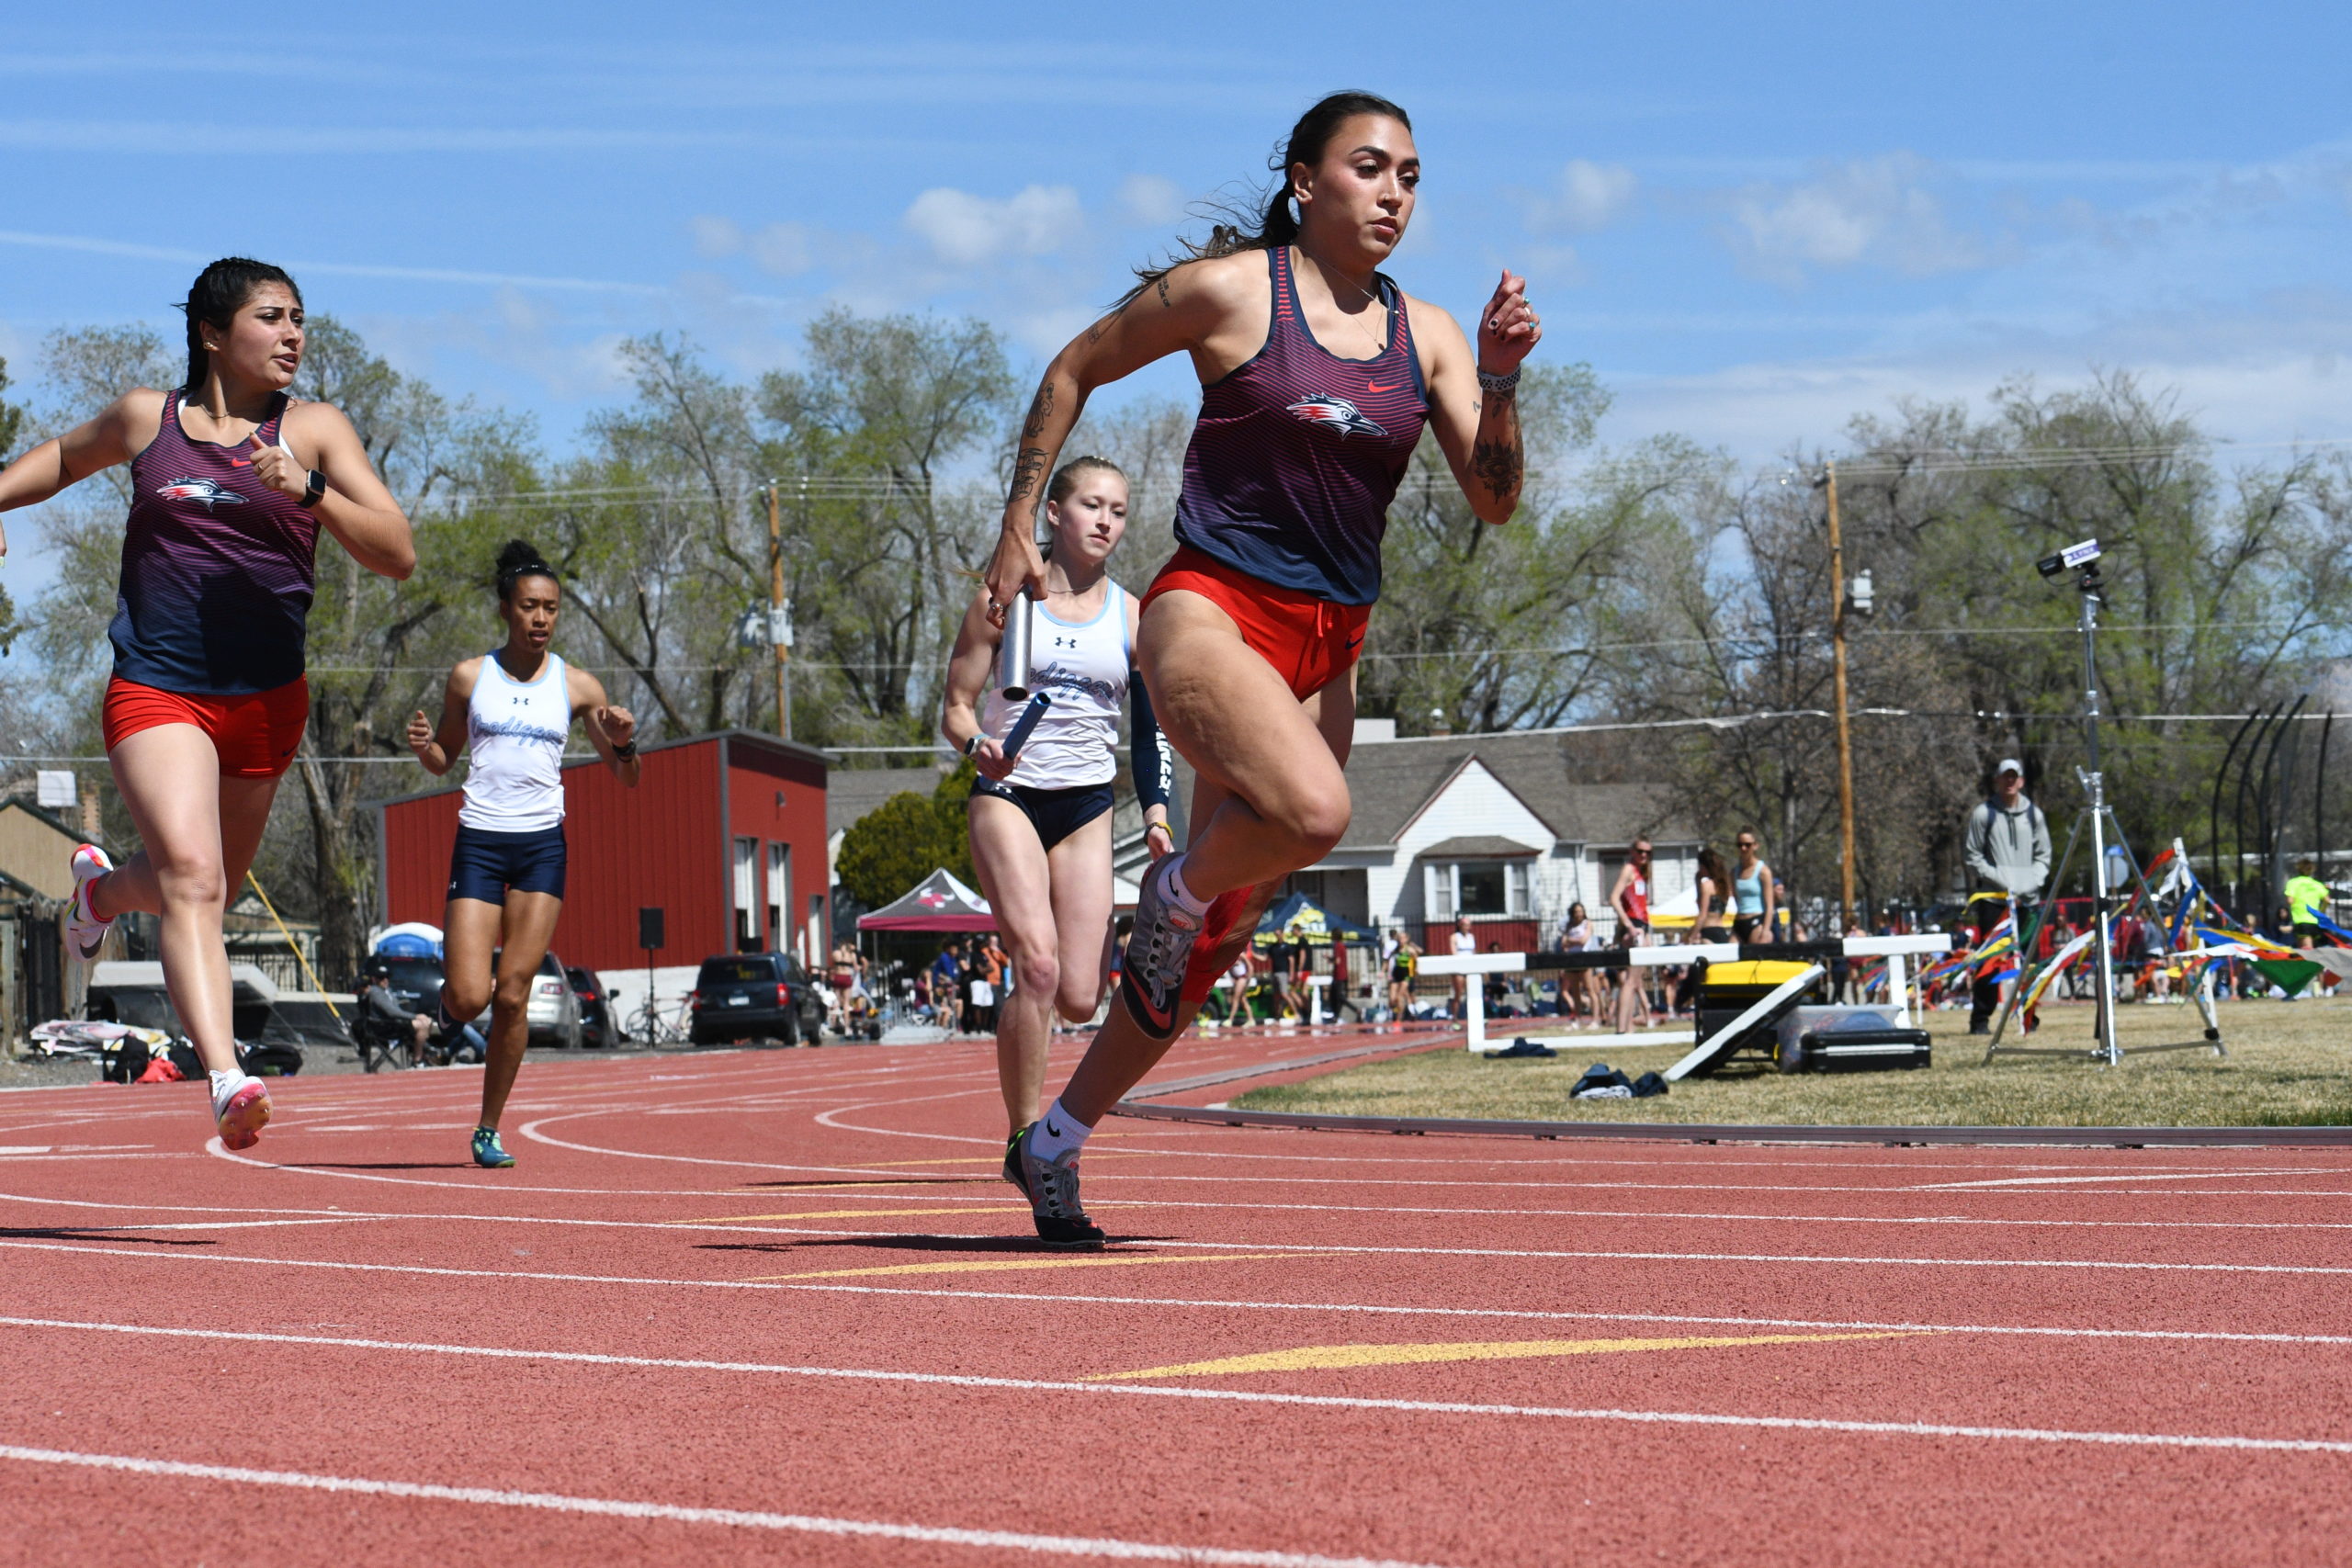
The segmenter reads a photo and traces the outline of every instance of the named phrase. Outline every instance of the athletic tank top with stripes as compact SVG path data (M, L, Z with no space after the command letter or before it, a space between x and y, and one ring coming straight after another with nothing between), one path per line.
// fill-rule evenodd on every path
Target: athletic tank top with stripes
M247 694L285 685L303 675L307 615L312 600L317 519L293 498L263 483L253 471L251 440L232 446L188 437L180 425L181 390L167 390L157 435L130 463L132 499L126 527L116 612L108 629L117 676L140 684L191 694ZM280 445L286 400L281 393L272 415L255 430L265 445Z
M1315 340L1300 307L1287 245L1267 250L1273 299L1267 343L1252 359L1204 389L1201 410L1186 452L1174 531L1181 542L1263 581L1344 604L1370 604L1379 595L1385 515L1427 421L1428 397L1402 294L1384 274L1377 280L1390 326L1387 347L1371 360L1340 359Z

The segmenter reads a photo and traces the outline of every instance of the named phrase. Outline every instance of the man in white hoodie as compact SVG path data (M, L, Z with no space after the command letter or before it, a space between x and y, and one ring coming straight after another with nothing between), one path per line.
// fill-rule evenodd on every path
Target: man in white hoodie
M1981 941L2007 913L2015 912L2017 936L2021 943L2032 909L2050 874L2052 846L2045 816L2024 794L2022 763L2015 758L2004 758L1996 766L1994 795L1972 810L1964 834L1964 852L1976 890L1970 908ZM1979 978L1972 987L1971 1033L1989 1033L1990 1020L2005 997L2007 986Z

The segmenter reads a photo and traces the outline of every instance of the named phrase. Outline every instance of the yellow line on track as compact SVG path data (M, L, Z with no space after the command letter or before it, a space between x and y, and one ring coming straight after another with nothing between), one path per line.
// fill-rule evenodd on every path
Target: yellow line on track
M1285 1254L1238 1254L1183 1257L1144 1256L1136 1257L1030 1258L1000 1260L937 1262L831 1270L754 1278L747 1282L889 1275L968 1273L1051 1269L1103 1268L1282 1258L1292 1256Z
M1741 1337L1690 1337L1575 1340L1558 1339L1464 1343L1310 1346L1132 1371L1093 1375L1085 1382L1342 1369L1367 1366L1565 1357L1581 1355L1913 1337L1905 1331L1863 1333L1784 1334Z
M925 1210L917 1208L802 1212L671 1221L664 1224L686 1227L794 1220L885 1217L899 1218L1021 1213L1032 1213L1028 1205L1007 1207L965 1207Z

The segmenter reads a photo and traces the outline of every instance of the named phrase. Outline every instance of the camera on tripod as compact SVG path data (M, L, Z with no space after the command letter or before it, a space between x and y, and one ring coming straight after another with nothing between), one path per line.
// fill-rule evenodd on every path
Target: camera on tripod
M2055 579L2070 570L2090 567L2099 560L2103 553L2098 541L2095 538L2077 544L2037 561L2037 570L2046 579Z

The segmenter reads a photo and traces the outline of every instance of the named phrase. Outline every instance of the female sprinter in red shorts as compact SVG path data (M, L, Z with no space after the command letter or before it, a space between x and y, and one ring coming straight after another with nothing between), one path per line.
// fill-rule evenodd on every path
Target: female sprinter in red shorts
M67 940L84 960L94 957L114 917L132 909L160 915L163 969L173 1005L209 1074L215 1124L226 1148L250 1147L271 1115L266 1089L238 1067L232 1030L232 987L222 934L223 908L254 857L277 789L306 730L305 630L320 525L372 572L404 580L416 563L409 522L373 470L351 423L333 406L288 399L304 348L302 299L292 279L275 265L232 257L206 267L186 300L188 370L184 388L130 390L85 424L36 447L0 474L0 511L39 502L104 468L129 463L132 491L115 615L108 632L116 658L104 705L104 735L116 784L141 840L141 851L118 869L95 844L75 851Z
M1476 351L1446 312L1406 295L1380 271L1411 220L1421 167L1406 112L1369 93L1340 93L1317 103L1295 126L1278 168L1279 184L1255 233L1222 229L1179 265L1148 272L1119 309L1067 346L1047 369L1023 431L1001 537L986 575L992 605L1045 584L1033 529L1039 486L1092 390L1167 355L1188 353L1204 389L1176 511L1179 548L1144 598L1136 659L1165 734L1199 773L1187 850L1161 860L1147 877L1122 967L1122 1000L1055 1104L1015 1142L1005 1172L1031 1199L1040 1236L1065 1246L1102 1245L1079 1200L1078 1153L1095 1122L1154 1065L1193 1014L1285 875L1317 861L1343 836L1351 809L1343 772L1354 719L1353 667L1378 586L1385 511L1428 424L1478 517L1499 525L1515 512L1524 466L1515 398L1519 367L1542 335L1521 279L1507 272L1480 313Z

